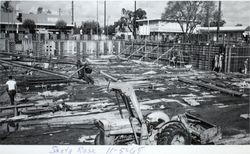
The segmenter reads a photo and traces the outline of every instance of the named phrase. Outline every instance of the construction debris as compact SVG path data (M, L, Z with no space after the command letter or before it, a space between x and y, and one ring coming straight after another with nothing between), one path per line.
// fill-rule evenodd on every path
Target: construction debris
M241 114L240 117L246 119L250 119L250 114Z
M90 136L83 136L78 139L78 142L83 143L92 143L93 145L96 135L92 135Z
M151 75L156 74L158 73L154 71L151 71L143 73L143 75Z
M192 106L197 106L201 104L199 103L194 99L192 98L183 98L184 101L188 104Z
M178 80L186 83L193 84L203 87L214 90L217 90L222 92L225 93L235 96L242 96L243 94L243 93L236 91L228 89L227 89L213 85L212 84L208 84L196 81L190 79L184 78L179 77Z
M87 59L88 63L93 66L93 78L96 85L85 85L85 81L78 79L77 75L80 68L76 68L75 63L69 64L59 64L55 63L54 69L50 71L50 66L44 67L45 61L35 67L33 63L22 62L2 60L5 65L9 65L21 72L16 78L18 82L18 88L22 89L16 96L17 106L10 106L8 102L9 98L4 86L4 82L1 83L0 94L0 119L1 129L5 131L7 127L13 126L12 132L16 131L22 133L26 131L31 133L38 130L44 130L40 128L67 128L66 134L78 133L73 141L89 144L93 144L97 134L96 130L90 133L86 130L76 131L72 130L68 131L72 126L85 125L89 126L95 124L95 121L100 121L110 119L114 124L116 120L122 125L120 112L124 118L129 116L126 106L121 104L118 107L116 94L110 92L110 82L122 82L132 85L136 93L140 109L144 116L155 111L161 111L167 113L170 119L174 119L176 115L182 114L186 112L197 114L197 117L208 119L219 126L222 125L222 133L226 132L226 127L221 120L213 117L218 116L225 119L224 112L235 108L243 110L247 104L244 97L235 97L219 94L219 91L225 93L235 96L247 95L249 87L246 85L250 82L246 78L229 77L221 73L220 74L210 73L195 70L192 65L181 65L184 67L158 64L161 59L165 58L164 55L158 59L157 63L143 61L147 56L140 57L140 60L132 60L132 56L124 61L116 56L102 56L98 59ZM198 139L194 139L203 144L208 144L209 140L217 140L220 136L218 128L211 124L198 127L199 122L204 120L190 119L194 125L187 126L191 128ZM116 125L116 132L128 131L133 132L133 127L137 130L135 119L133 119L132 124L128 121L124 123L124 126ZM129 136L123 135L116 138L117 143L134 143L130 141L134 139L133 135ZM50 130L40 133L52 136L56 139L62 130ZM19 116L12 117L14 107L18 108ZM233 104L230 99L240 101L242 103ZM12 139L7 137L3 143ZM243 114L241 118L250 118ZM124 99L118 97L119 103ZM204 87L212 91L208 91L200 87ZM235 122L239 117L233 117ZM229 122L232 128L236 126ZM25 70L32 70L31 74ZM183 84L182 82L191 83L189 84ZM223 97L229 97L227 100ZM212 110L216 110L215 114Z
M250 143L250 135L248 134L237 134L239 135L234 135L230 137L223 139L215 143L215 144L222 145L249 145Z

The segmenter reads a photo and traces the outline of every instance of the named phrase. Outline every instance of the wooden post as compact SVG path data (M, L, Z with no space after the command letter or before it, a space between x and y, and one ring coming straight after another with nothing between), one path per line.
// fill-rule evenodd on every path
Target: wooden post
M210 62L211 64L210 55L210 45L209 43L208 50L208 70L211 70L212 68Z
M87 52L87 43L88 42L84 41L82 43L82 60L85 61L87 57L88 53Z
M97 39L96 44L96 58L100 57L99 56L99 48L100 50L99 45L99 41Z
M225 55L225 59L224 70L225 74L227 72L229 72L228 67L228 46L226 46Z
M230 70L231 62L231 46L229 46L229 50L228 59L228 72L232 71Z
M226 47L224 61L224 73L228 72L227 71L227 57L228 59L227 52L227 47Z
M18 114L17 105L15 100L14 103L14 107L15 105L14 110L14 116L17 116Z
M108 55L108 43L106 39L104 42L104 55Z
M147 48L146 50L147 46L147 42L145 38L145 47L144 56L146 61L146 56ZM142 60L143 60L143 59L142 58Z
M134 43L132 39L132 54L134 51ZM131 49L130 52L131 54Z
M76 55L76 59L79 60L80 60L81 55L80 48L80 42L78 40L76 43L76 52L77 50Z

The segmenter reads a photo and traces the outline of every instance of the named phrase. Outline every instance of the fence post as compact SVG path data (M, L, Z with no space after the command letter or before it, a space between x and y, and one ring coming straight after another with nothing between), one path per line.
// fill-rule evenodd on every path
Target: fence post
M228 47L226 45L225 56L225 60L224 69L224 73L227 73L228 71L228 62L227 64L228 60Z
M81 59L80 56L81 58L80 45L81 45L79 40L78 42L77 40L76 45L76 58L77 60L81 60Z
M82 43L82 60L85 61L88 55L87 50L87 43L88 42L84 41Z
M231 63L231 46L229 46L229 51L228 55L229 53L228 58L228 72L230 72L231 67L230 69Z
M146 55L147 49L147 40L145 38L145 48L144 55L142 56L147 56ZM146 59L146 57L145 57L145 61ZM142 60L143 60L143 59L142 58Z
M99 48L98 45L98 41L95 41L96 45L96 51L95 55L96 57L94 58L98 58L99 50L98 52Z
M132 52L130 50L130 54L133 53L134 51L134 40L132 40Z
M207 68L209 72L211 70L211 66L210 62L211 64L210 55L210 45L209 43L208 50L208 68Z

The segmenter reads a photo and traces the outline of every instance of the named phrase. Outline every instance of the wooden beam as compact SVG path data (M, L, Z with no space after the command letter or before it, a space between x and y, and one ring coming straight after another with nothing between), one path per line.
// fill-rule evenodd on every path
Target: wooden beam
M113 77L106 73L102 71L99 72L106 77L111 79L112 80L116 82L119 81L117 78Z
M128 57L126 58L128 59L132 57L133 55L141 50L145 47L145 45L141 47L135 51Z
M191 84L198 85L198 86L213 90L215 90L225 93L229 94L233 96L242 96L243 94L244 93L240 93L240 92L228 89L219 87L214 85L204 83L196 81L186 78L179 77L178 79L179 81Z
M4 107L0 107L0 112L2 110L6 110L16 108L22 108L31 107L35 105L32 103L30 104L26 104L16 105L12 105Z
M227 70L228 73L231 72L231 53L232 55L231 51L232 47L230 45L229 49L228 53L229 51L228 56L228 72Z
M143 60L144 56L145 57L150 53L151 54L155 54L150 52L152 52L160 47L158 46L157 46L155 47L150 51L149 52L145 52L145 54L138 60Z
M227 73L229 71L227 70L228 66L227 68L228 62L228 46L226 46L225 54L225 58L224 69L224 73ZM224 40L224 36L223 34L223 38Z
M160 59L169 52L176 47L174 46L169 49L155 60L153 63L159 62L157 61Z
M209 83L216 85L220 87L226 87L227 85L221 82L212 81L211 79L205 78L201 78L200 80L204 82Z
M132 47L132 45L129 45L128 47L123 50L123 51L118 54L118 56L119 56Z
M85 65L83 66L78 69L68 77L68 80L72 78L73 76L74 75L85 67Z
M15 62L14 61L10 62L3 60L0 59L0 62L3 63L14 66L23 68L31 70L36 71L47 74L57 76L68 79L68 76L63 74L57 73L52 71L46 70L44 70L36 68L33 67L28 65L22 64ZM79 79L73 78L70 80L83 83L85 83L87 82Z

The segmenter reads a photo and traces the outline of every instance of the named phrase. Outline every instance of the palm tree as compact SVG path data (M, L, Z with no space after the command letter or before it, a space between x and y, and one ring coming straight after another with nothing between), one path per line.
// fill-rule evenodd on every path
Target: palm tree
M8 27L9 25L9 14L13 12L14 8L11 6L10 1L6 1L2 4L1 9L4 11L2 12L8 13ZM7 28L6 31L7 33Z

